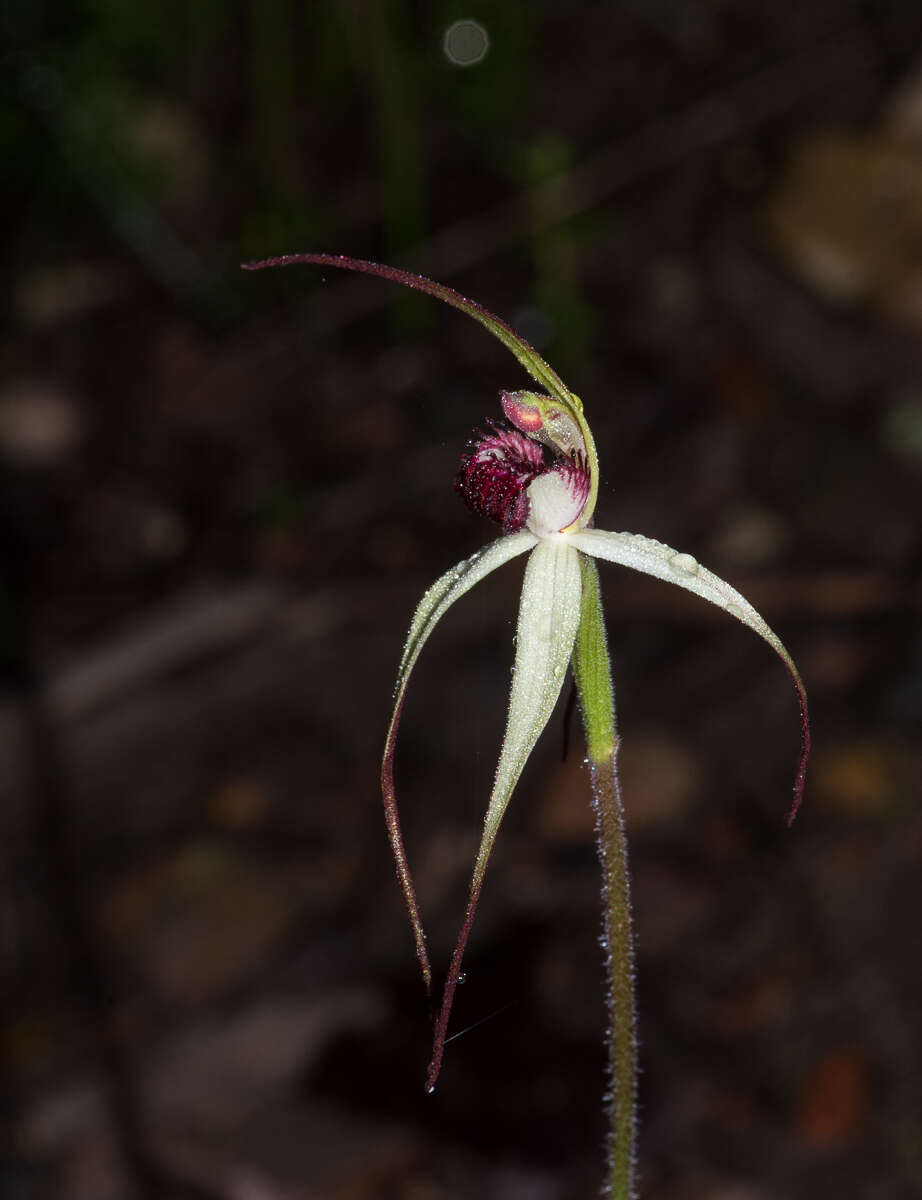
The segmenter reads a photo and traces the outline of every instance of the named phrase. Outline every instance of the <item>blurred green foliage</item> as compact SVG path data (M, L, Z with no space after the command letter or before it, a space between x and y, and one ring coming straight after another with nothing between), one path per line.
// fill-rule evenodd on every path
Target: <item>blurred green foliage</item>
M305 6L294 0L206 0L182 6L156 0L86 0L58 5L9 0L0 19L6 52L0 130L6 177L4 216L14 234L19 267L54 263L73 255L127 252L185 307L216 318L233 317L243 299L233 268L241 259L289 250L325 248L425 266L417 251L430 234L473 211L567 169L574 153L563 139L530 131L537 75L533 52L534 13L519 0L481 0L460 12L453 2L423 8L409 0L349 0ZM576 295L574 246L560 230L530 242L539 298L554 328L578 349L585 312ZM488 31L490 50L476 66L456 66L443 51L444 30L461 16L479 22ZM393 312L403 334L427 328L430 309L401 296ZM280 278L280 294L303 294L304 280Z

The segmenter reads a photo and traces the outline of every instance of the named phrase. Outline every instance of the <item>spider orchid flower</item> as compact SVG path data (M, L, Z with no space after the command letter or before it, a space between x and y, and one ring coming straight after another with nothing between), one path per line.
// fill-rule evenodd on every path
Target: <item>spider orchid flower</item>
M517 627L514 668L505 734L471 880L468 904L451 962L435 1027L427 1085L431 1092L440 1069L452 1004L487 865L513 789L558 700L569 665L574 671L587 733L590 767L613 757L616 743L607 651L595 560L601 559L651 575L692 592L715 605L762 637L782 659L793 681L800 707L802 744L788 823L794 820L802 795L809 740L806 693L796 666L779 638L741 593L686 554L640 534L604 531L593 527L599 476L596 448L580 402L539 354L501 320L451 289L426 278L370 262L320 254L296 254L247 264L246 270L308 262L375 275L432 295L478 321L510 350L544 391L502 392L503 418L472 439L461 459L455 487L470 508L501 525L502 535L446 572L425 592L412 620L398 671L394 705L383 756L382 789L389 838L416 942L416 951L427 991L431 990L433 973L400 827L394 781L395 745L408 682L425 643L446 611L478 582L514 558L527 556Z

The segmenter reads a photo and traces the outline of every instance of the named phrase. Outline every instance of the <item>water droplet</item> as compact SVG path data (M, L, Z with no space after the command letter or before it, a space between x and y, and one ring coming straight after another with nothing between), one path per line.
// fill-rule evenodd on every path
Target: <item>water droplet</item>
M726 611L731 615L741 620L745 620L745 615L743 609L737 604L731 601L726 604Z
M435 1084L429 1084L426 1089L427 1093L431 1095L435 1090Z
M467 980L467 972L463 971L459 973L457 981L459 985L463 985Z
M699 569L699 565L696 559L691 555L684 553L677 553L670 558L669 565L677 574L682 575L693 576L697 574Z

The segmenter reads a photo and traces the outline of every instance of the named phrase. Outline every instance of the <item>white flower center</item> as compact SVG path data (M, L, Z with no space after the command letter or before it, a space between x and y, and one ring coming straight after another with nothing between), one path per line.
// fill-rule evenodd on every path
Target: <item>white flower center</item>
M586 502L586 490L576 472L564 472L552 470L535 478L526 490L529 501L529 513L526 524L530 531L542 537L560 532L577 520Z

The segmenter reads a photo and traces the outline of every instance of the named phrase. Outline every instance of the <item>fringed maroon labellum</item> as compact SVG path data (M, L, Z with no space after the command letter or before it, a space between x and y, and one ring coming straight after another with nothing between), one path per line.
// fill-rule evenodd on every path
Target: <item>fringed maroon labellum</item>
M505 533L513 533L526 526L540 535L564 529L577 520L586 503L591 485L584 454L575 450L567 456L553 454L552 450L516 429L507 421L489 422L493 434L475 433L461 459L455 487L469 508L501 525Z
M493 433L487 434L477 431L468 444L468 451L462 455L454 487L471 510L501 525L505 533L516 532L524 527L529 513L529 502L526 490L533 480L550 469L549 456L542 446L514 428L506 420L488 421Z

